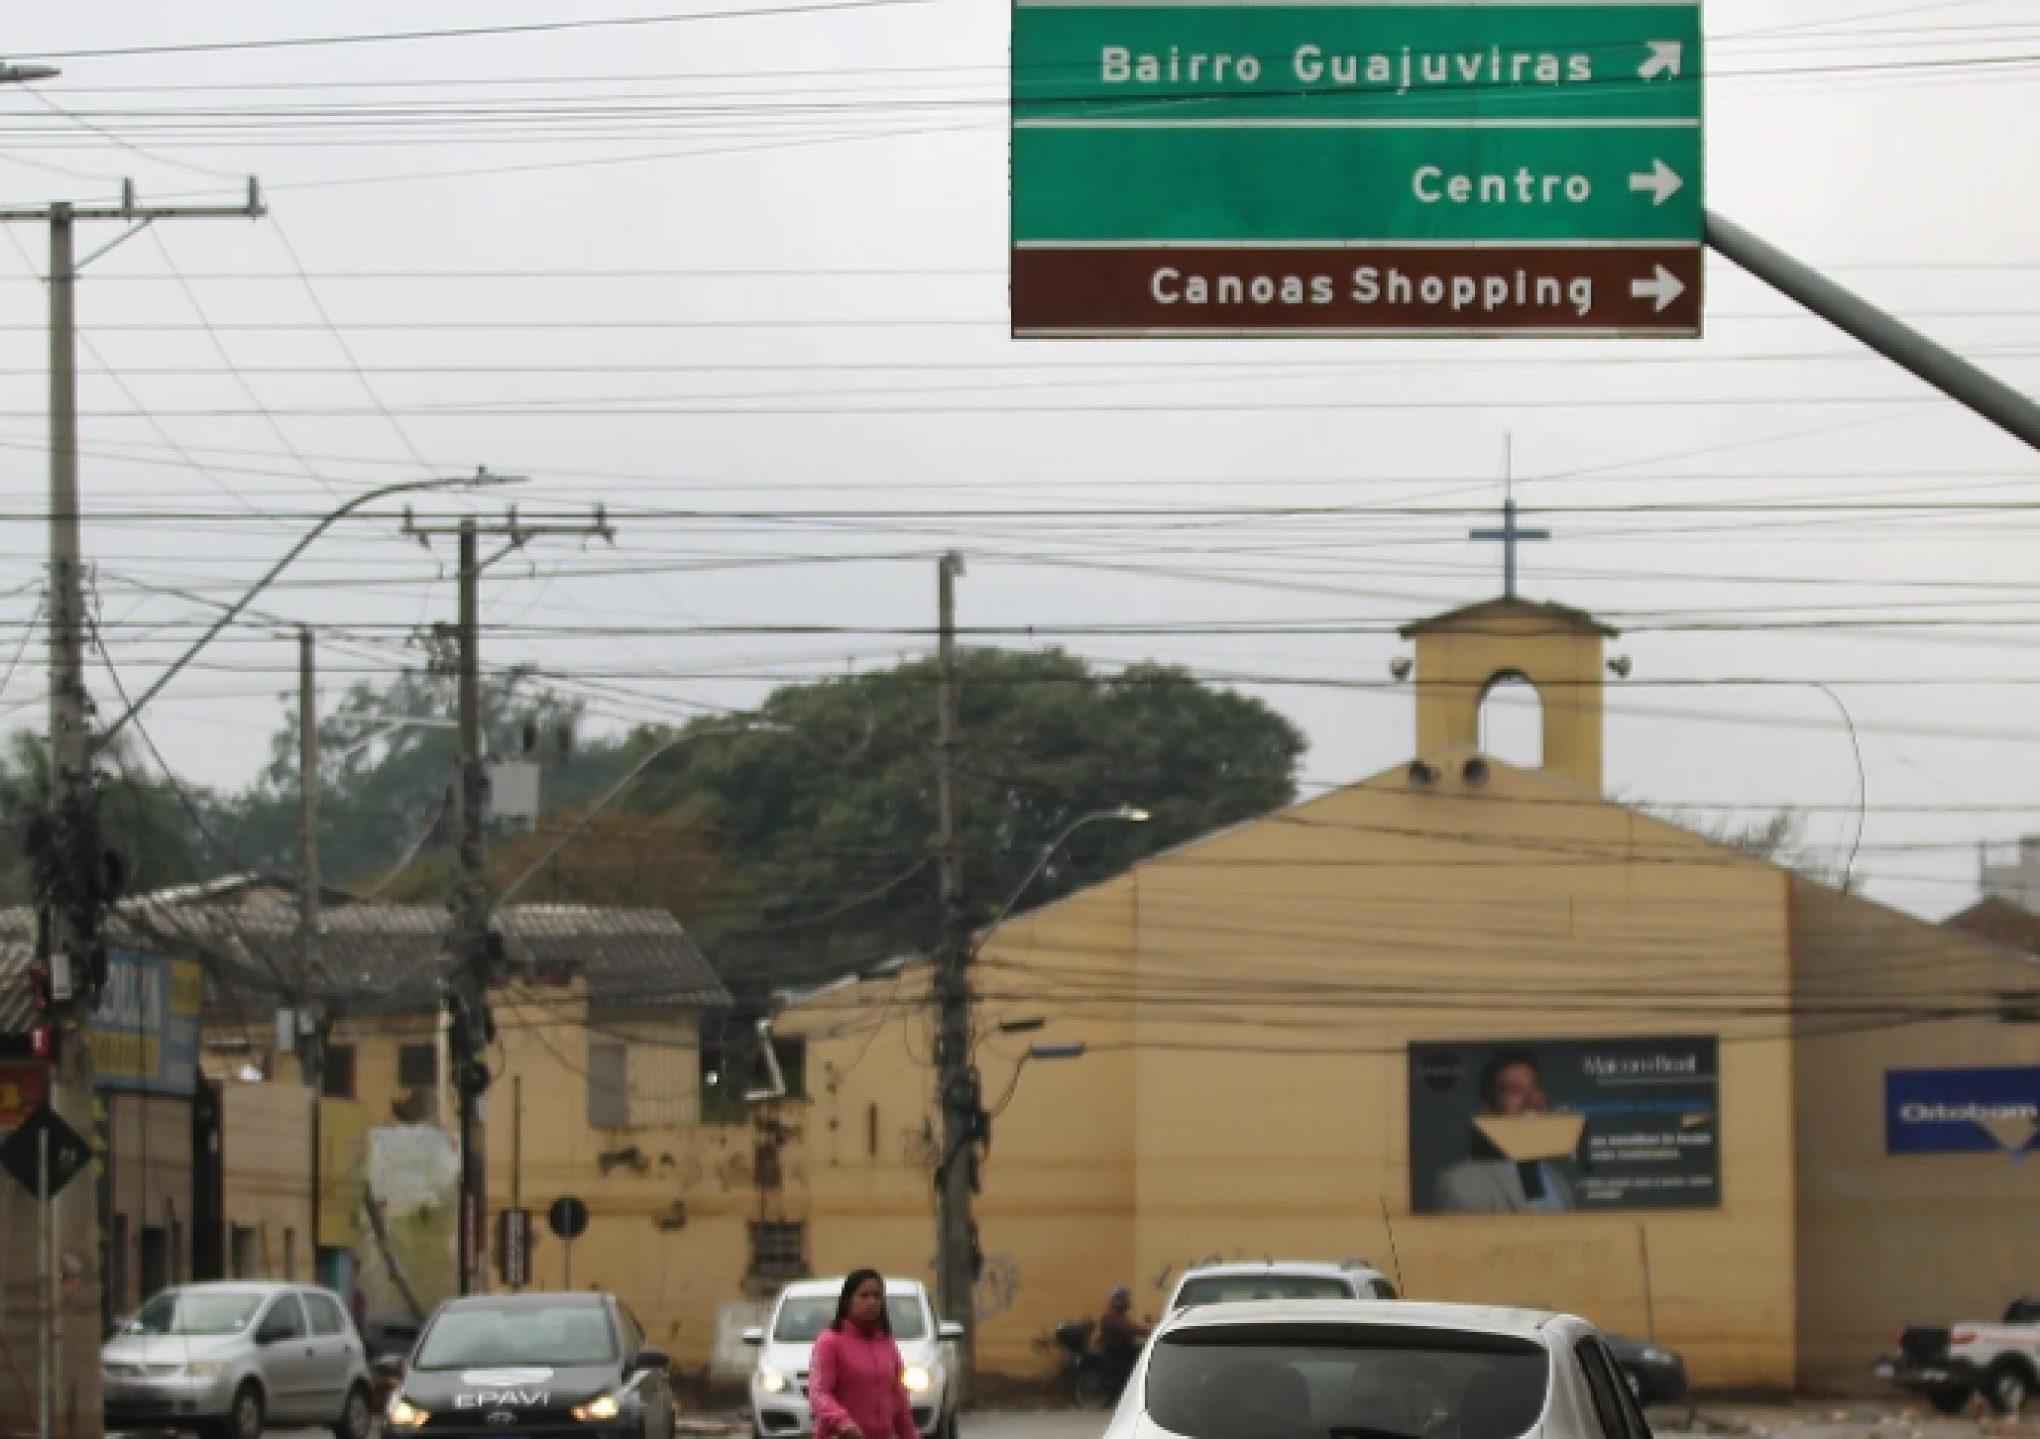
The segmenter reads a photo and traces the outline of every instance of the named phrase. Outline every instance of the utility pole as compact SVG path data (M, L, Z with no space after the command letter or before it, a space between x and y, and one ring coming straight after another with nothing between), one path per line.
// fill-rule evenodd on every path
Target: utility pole
M487 1005L487 989L497 978L486 909L483 831L486 801L479 672L479 568L477 528L472 520L462 520L459 530L456 820L457 877L453 900L455 978L453 988L453 1066L458 1104L460 1176L459 1291L464 1295L486 1289L486 1161L480 1112L488 1076L482 1055L495 1029Z
M501 939L493 932L486 878L485 824L487 797L480 669L479 582L487 563L478 556L482 533L503 536L508 542L496 559L541 536L575 536L613 541L613 530L599 506L594 521L579 526L520 523L513 509L504 521L485 525L467 517L451 527L418 525L407 513L404 532L428 546L434 536L454 535L458 544L458 609L456 629L457 735L455 807L457 879L451 903L450 970L442 988L449 1024L450 1068L458 1107L460 1204L458 1238L459 1292L465 1296L487 1288L486 1092L490 1079L484 1055L496 1034L487 991L501 979Z
M309 1194L311 1279L317 1282L323 1159L321 1113L329 1017L322 1006L309 997L321 989L315 964L320 908L320 871L318 845L319 749L315 636L309 627L299 628L299 681L300 772L297 982L303 1002L313 1006L304 1018L294 1013L302 1078L310 1097L311 1189Z
M957 775L959 682L955 636L955 580L965 571L961 554L949 553L938 562L939 605L937 751L940 930L936 969L938 1101L942 1116L942 1161L935 1178L938 1208L937 1259L938 1297L942 1317L964 1328L956 1352L966 1399L975 1375L975 1288L978 1246L971 1206L977 1177L976 1148L982 1134L981 1084L972 1053L972 994Z
M160 218L258 218L266 213L256 181L250 180L246 202L233 207L139 206L129 181L117 206L81 206L60 202L38 207L0 209L0 222L46 222L50 235L50 294L49 677L50 795L29 842L37 874L38 945L49 972L55 1008L50 1033L50 1104L82 1134L97 1135L89 1020L106 968L102 925L117 888L113 865L101 844L91 725L93 710L85 685L86 630L79 475L75 298L77 275L94 260ZM62 1277L55 1294L53 1373L48 1398L55 1434L77 1439L103 1432L100 1352L104 1293L99 1185L76 1182L55 1199L52 1226ZM131 228L81 261L76 254L76 225L94 219L127 222Z

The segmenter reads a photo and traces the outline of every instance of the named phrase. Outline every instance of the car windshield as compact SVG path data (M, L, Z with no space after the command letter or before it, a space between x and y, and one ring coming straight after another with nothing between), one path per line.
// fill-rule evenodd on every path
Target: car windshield
M828 1294L808 1296L789 1295L782 1302L773 1328L773 1340L785 1343L812 1343L834 1319L839 1296ZM918 1340L926 1337L927 1331L922 1302L916 1293L898 1293L887 1295L887 1309L893 1337L902 1340Z
M217 1336L241 1333L248 1328L267 1297L258 1293L234 1292L170 1291L151 1298L128 1324L125 1333L140 1335Z
M1147 1412L1156 1425L1189 1439L1409 1439L1446 1433L1461 1439L1516 1439L1536 1425L1542 1413L1548 1382L1548 1357L1541 1345L1511 1337L1385 1326L1293 1324L1186 1328L1162 1335L1154 1348L1146 1381Z
M1190 1279L1183 1284L1176 1299L1176 1308L1266 1300L1334 1300L1355 1298L1353 1283L1341 1277L1270 1273L1265 1274L1217 1275Z
M609 1318L603 1308L587 1304L525 1304L464 1306L443 1311L429 1327L412 1366L421 1370L510 1367L532 1365L561 1368L610 1364L619 1358Z

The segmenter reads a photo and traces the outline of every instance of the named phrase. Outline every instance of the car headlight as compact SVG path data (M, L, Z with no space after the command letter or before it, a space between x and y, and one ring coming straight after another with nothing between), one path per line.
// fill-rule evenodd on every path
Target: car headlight
M227 1372L227 1365L218 1361L195 1361L186 1365L184 1372L186 1376L196 1378L219 1378Z
M758 1372L758 1380L760 1387L768 1393L777 1394L784 1392L789 1385L785 1375L770 1366L760 1365Z
M598 1422L617 1418L621 1414L623 1406L615 1396L605 1394L571 1411L573 1418L585 1422Z
M392 1403L387 1412L387 1422L396 1428L415 1429L421 1428L430 1421L431 1416L429 1412L415 1407L402 1397L398 1397Z
M927 1392L932 1387L933 1377L928 1368L918 1365L909 1365L904 1368L902 1379L905 1386L911 1393L920 1394Z

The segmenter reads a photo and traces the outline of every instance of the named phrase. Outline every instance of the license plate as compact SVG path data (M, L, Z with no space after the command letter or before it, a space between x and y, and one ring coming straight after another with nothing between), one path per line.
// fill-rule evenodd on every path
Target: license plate
M1879 1378L1892 1379L1896 1374L1896 1366L1887 1362L1875 1366L1875 1373Z

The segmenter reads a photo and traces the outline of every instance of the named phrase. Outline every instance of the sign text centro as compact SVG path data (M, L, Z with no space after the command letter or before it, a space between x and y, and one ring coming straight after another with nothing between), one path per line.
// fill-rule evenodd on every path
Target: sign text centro
M1012 235L1013 330L1019 336L1442 334L1698 335L1704 223L1700 6L1674 0L1560 0L1506 5L1388 0L1016 0L1013 20Z

